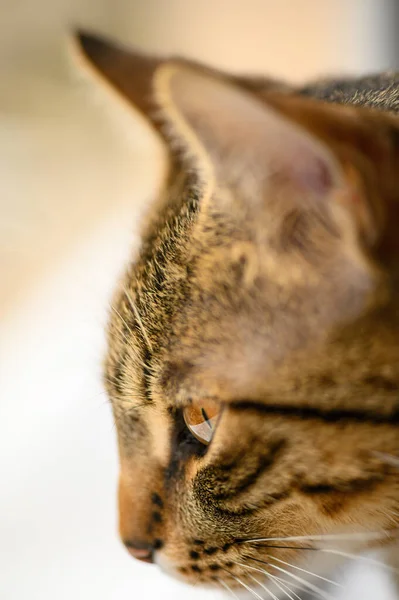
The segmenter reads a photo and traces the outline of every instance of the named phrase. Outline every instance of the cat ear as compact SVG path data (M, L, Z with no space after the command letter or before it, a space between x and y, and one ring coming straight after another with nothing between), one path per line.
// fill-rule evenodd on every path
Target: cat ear
M208 156L218 176L226 176L234 169L233 162L240 163L240 169L243 173L247 163L253 176L264 180L271 171L285 172L297 178L300 185L324 189L332 177L338 175L337 166L324 148L304 132L269 108L252 94L214 71L187 61L154 58L130 51L105 39L86 32L80 32L75 37L74 54L86 70L90 70L105 85L112 88L122 97L141 111L163 134L174 147L179 146L191 156Z
M244 180L247 172L253 182L259 182L259 190L275 176L292 182L304 192L311 191L317 194L325 194L333 184L338 185L342 176L338 163L324 145L293 122L288 120L253 94L240 87L221 75L170 63L160 67L155 74L154 91L158 103L164 110L165 118L171 122L171 133L190 154L197 155L205 161L207 156L211 162L217 178L228 182L233 179L236 184L240 183L237 173Z

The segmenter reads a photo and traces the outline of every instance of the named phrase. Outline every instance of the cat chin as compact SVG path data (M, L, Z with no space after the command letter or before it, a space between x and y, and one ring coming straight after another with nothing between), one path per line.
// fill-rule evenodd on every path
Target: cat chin
M154 562L157 567L164 573L169 576L173 577L173 578L183 582L188 583L186 577L181 573L177 569L173 564L173 563L164 553L157 551L154 556Z

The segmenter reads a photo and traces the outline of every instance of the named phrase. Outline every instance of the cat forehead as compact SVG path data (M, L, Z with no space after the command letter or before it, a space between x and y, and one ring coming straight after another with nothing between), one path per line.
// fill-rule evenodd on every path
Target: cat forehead
M308 357L308 361L302 361L302 368L305 372L320 364L329 352L329 340L340 327L354 320L362 312L370 297L369 281L360 282L364 288L362 292L355 285L338 290L333 280L324 284L324 289L320 291L321 281L307 287L304 283L288 287L266 279L260 285L256 282L253 286L239 292L231 280L213 290L210 282L198 287L176 319L165 352L161 354L161 366L154 380L153 394L171 403L183 405L191 398L214 397L227 402L262 398L265 390L269 395L274 383L276 390L282 381L297 377L296 359L302 354ZM286 367L280 380L278 371L283 363Z
M349 245L341 245L341 236L324 222L323 215L292 211L282 211L271 202L273 218L269 218L266 208L260 223L250 215L247 220L244 198L236 196L232 189L226 191L226 200L231 211L220 211L220 199L216 203L219 208L200 212L201 197L191 204L187 199L193 193L184 176L175 203L166 195L167 212L162 217L158 214L144 237L141 255L126 275L123 288L130 290L128 298L123 290L118 311L129 325L133 323L135 351L145 360L147 342L137 323L137 312L147 332L156 355L156 373L151 374L151 394L172 404L180 397L183 404L191 397L209 395L228 400L258 393L257 387L265 382L278 364L288 359L304 346L321 340L337 326L355 319L369 302L378 277L369 264ZM176 194L176 183L172 182L168 194ZM237 204L241 219L232 210ZM133 356L131 364L141 371ZM124 353L129 355L129 344L125 344ZM120 325L128 336L123 320ZM214 192L223 195L223 189Z

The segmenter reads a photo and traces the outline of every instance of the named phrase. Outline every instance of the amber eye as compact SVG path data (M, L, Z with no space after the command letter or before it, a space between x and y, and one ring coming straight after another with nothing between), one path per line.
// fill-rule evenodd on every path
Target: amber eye
M198 401L189 406L184 408L183 412L185 423L192 434L202 443L207 445L211 441L220 415L221 409L220 404L213 400L207 399Z

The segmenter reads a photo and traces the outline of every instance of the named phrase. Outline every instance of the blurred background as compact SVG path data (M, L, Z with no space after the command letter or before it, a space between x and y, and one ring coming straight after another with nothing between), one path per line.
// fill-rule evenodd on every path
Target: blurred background
M148 51L181 54L233 71L267 74L297 82L327 74L353 74L398 67L398 2L390 0L144 0L0 0L0 507L0 600L17 600L169 598L212 598L217 594L185 588L146 565L135 563L120 546L116 534L116 498L117 462L114 425L101 384L101 362L104 349L104 329L111 292L119 274L137 244L136 222L162 180L163 148L137 115L120 114L120 107L107 104L93 85L84 81L68 55L66 37L73 27L86 27ZM342 573L345 587L336 598L390 599L395 597L385 574L356 564Z

